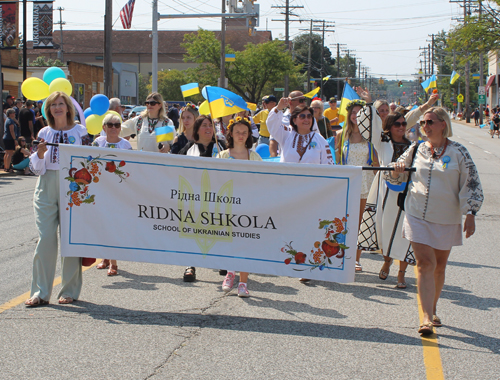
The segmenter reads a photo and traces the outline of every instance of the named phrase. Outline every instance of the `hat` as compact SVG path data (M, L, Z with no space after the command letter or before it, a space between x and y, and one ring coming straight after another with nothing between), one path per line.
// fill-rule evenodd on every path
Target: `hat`
M264 96L263 101L266 103L273 102L277 103L278 102L276 97L274 95L270 95L265 97Z
M329 100L329 102L337 102L337 101L336 97L331 97Z
M8 99L15 99L15 97L11 95L9 95L5 98Z

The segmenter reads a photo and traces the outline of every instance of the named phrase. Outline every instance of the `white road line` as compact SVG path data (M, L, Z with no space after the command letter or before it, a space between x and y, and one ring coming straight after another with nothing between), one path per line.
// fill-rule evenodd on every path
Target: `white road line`
M484 152L488 154L492 154L493 153L489 153L491 152L485 150Z
M474 142L469 141L470 144L473 145L477 145L473 143Z

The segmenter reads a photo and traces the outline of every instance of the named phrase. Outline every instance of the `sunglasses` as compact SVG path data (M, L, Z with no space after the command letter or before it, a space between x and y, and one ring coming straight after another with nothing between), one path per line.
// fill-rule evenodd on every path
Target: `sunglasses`
M121 127L121 123L108 123L105 125L109 128L117 128L117 129Z
M297 102L301 103L305 103L306 100L303 98L301 98L297 100L299 101Z
M144 103L146 106L149 105L154 106L161 103L154 101L147 101Z
M300 114L299 113L298 118L302 120L307 119L312 119L313 115L309 113L305 114Z
M405 121L403 122L395 122L394 121L393 126L397 127L401 127L401 126L405 127L407 126L407 122Z
M433 124L438 122L439 121L429 120L423 120L421 121L420 122L420 126L424 127L427 123L430 126L434 125Z

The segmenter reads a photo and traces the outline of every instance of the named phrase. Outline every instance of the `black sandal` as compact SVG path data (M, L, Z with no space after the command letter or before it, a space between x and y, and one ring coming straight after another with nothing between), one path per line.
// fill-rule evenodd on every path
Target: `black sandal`
M194 282L196 279L196 268L194 267L187 267L185 270L183 277L183 281L186 282Z

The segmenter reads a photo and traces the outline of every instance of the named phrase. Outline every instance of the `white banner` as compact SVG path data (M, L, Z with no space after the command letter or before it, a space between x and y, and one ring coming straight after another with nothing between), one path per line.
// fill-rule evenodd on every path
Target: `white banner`
M345 283L353 281L357 238L361 176L361 167L274 163L192 157L133 151L64 145L60 144L61 256L91 257L233 270L275 275L300 277Z

